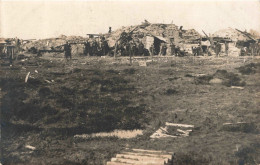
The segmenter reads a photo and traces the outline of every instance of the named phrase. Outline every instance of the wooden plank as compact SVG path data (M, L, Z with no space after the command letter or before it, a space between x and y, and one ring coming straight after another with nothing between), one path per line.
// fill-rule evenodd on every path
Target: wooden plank
M119 162L132 164L136 164L149 165L164 165L164 160L154 160L140 161L131 159L119 158L113 158L112 157L111 162Z
M137 149L133 149L131 150L137 152L141 152L154 153L167 153L167 152L155 150L151 150ZM170 151L169 153L171 154Z
M166 126L170 126L183 127L190 128L194 128L194 125L182 124L172 123L166 122L166 124L165 122Z
M126 152L122 152L122 154L135 155L145 156L156 157L166 158L171 159L172 157L172 155L158 154L144 153L140 153Z
M119 162L113 162L109 161L108 163L107 161L107 165L134 165L132 164Z
M147 156L133 155L129 154L131 155L125 154L118 154L117 153L116 158L124 158L136 160L141 161L148 161L146 162L153 161L168 161L168 158L156 157Z

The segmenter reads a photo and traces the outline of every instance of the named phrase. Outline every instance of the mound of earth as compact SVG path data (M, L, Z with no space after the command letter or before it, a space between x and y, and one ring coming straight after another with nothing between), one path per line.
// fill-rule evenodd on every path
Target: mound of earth
M217 70L214 74L210 75L206 75L195 77L195 84L220 84L224 85L228 87L233 86L244 86L247 84L244 81L243 82L239 76L240 75L235 74L232 72L228 72L225 70Z

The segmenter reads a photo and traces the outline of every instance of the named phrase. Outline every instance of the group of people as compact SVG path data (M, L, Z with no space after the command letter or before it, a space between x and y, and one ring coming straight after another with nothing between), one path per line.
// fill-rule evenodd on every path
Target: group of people
M207 46L203 46L205 45L198 44L198 46L194 47L192 47L192 52L193 56L198 56L205 55L205 54L210 56L211 54L212 56L212 51L219 57L222 50L222 45L219 41L215 41L213 45ZM228 55L229 49L229 43L227 42L224 43L225 50L225 54Z
M240 56L245 56L249 55L254 56L259 56L260 54L260 41L254 43L250 43L248 47L241 47L240 52Z
M124 44L118 44L117 47L116 53L120 54L122 56L132 56L136 55L141 56L145 56L149 55L149 53L147 49L145 49L144 44L140 41L136 41L135 43L132 39L131 41L127 42Z
M105 37L101 37L99 41L95 40L97 39L88 40L82 43L71 43L67 42L63 45L60 46L63 46L64 55L67 60L72 58L72 45L75 44L83 44L84 46L83 50L84 48L83 55L86 56L104 56L110 54L110 48L107 41L106 41Z
M84 53L82 53L86 56L104 56L109 54L110 53L110 49L107 41L103 35L98 42L96 39L91 40L87 40L84 44Z

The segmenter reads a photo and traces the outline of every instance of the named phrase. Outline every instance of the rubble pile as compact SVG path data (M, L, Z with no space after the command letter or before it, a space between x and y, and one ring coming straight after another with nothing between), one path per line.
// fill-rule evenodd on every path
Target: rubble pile
M182 43L188 42L188 40L190 40L199 39L201 36L197 31L193 29L185 30L180 29L177 25L173 24L149 24L147 25L139 25L135 26L123 27L117 30L112 32L105 35L108 41L109 45L110 46L114 46L114 45L119 38L121 33L124 31L129 32L133 30L133 39L136 40L141 40L145 43L145 37L148 36L153 36L165 38L169 43L170 38L174 38L174 42L176 45L180 45Z
M80 36L68 36L62 35L57 38L52 38L36 40L28 43L24 44L22 48L27 51L33 48L33 49L40 50L53 50L53 49L57 50L61 49L56 47L58 47L65 44L66 42L73 43L72 46L72 54L74 55L78 54L82 54L83 52L84 45L80 43L83 43L86 39Z
M188 41L200 39L201 35L194 29L188 29L190 30L186 30L182 35L183 39Z
M229 29L223 29L215 32L212 36L212 37L227 38L228 38L235 42L238 41L243 41L248 40L248 37L247 37L241 33L236 30L232 28L227 28Z

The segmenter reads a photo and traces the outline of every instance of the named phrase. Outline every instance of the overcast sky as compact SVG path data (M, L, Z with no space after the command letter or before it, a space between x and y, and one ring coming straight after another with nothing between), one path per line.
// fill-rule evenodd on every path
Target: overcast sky
M39 1L6 1L0 0L0 33L1 37L17 37L26 39L56 37L62 34L67 35L75 35L86 36L87 33L107 33L109 25L114 30L123 26L135 25L139 24L145 19L152 23L173 23L179 26L183 26L184 29L193 28L201 33L202 28L206 33L213 33L217 30L229 27L237 28L243 30L254 29L260 31L260 0L250 1L174 1L99 1Z

